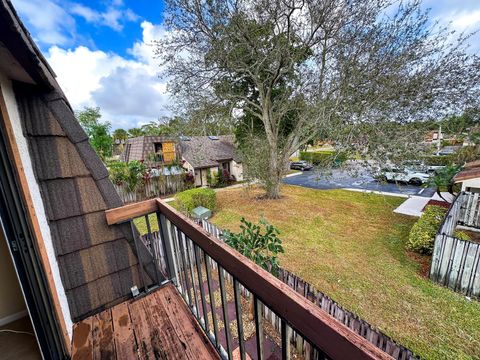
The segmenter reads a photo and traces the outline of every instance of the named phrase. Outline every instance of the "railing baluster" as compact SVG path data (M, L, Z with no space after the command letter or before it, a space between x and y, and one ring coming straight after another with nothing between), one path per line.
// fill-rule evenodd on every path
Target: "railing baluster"
M256 332L256 338L257 356L258 360L264 360L263 343L264 338L263 331L263 325L261 309L261 305L262 305L260 301L256 296L252 294L254 305L254 312Z
M241 295L239 285L239 283L234 277L233 282L234 295L236 314L238 336L240 355L241 360L246 360L245 351L245 347L244 332L242 316L241 301Z
M141 286L144 290L142 291L147 291L147 286L146 284L144 270L142 261L142 257L139 251L139 247L137 242L138 240L136 234L137 231L135 226L133 220L128 221L130 222L131 230L134 242L134 244L138 259L138 263L140 275Z
M158 286L161 282L158 270L157 253L153 239L149 218L149 214L148 214L146 215L145 216L145 220L147 228L147 237L149 242L150 248L151 253L152 251L152 260L154 264L155 273L157 284Z
M185 248L183 240L183 234L180 229L177 228L177 238L179 243L180 249L180 255L182 259L182 262L183 272L186 284L186 291L189 300L188 303L190 307L193 307L193 298L191 292L190 282L188 276L188 264L186 258Z
M228 359L232 359L232 341L230 329L230 324L228 312L228 305L227 298L225 292L225 282L223 273L223 269L218 263L217 266L219 278L219 283L222 302L222 306L224 322L225 334L226 338L227 348Z
M197 292L195 284L195 275L193 269L193 262L191 258L192 254L190 243L191 241L188 237L184 235L186 246L186 251L187 259L190 272L191 284L192 288L195 307L196 311L196 315L199 320L200 316L200 312L198 299Z
M167 273L169 277L173 282L178 287L178 277L176 265L174 256L175 256L174 252L173 243L171 235L168 230L167 220L164 215L157 211L157 220L159 231L161 235L162 241L162 245L164 252L164 256L166 264Z
M181 293L184 299L188 304L190 303L188 295L185 274L185 267L183 262L182 251L180 247L180 242L178 238L178 232L175 226L172 224L171 229L173 236L173 241L175 249L176 259L177 257L178 270L179 278L181 289Z
M284 319L282 317L281 322L281 328L282 348L282 360L289 360L290 358L290 338L289 340L290 334L290 328Z
M209 325L207 313L206 299L205 297L204 284L202 275L201 262L201 255L200 257L202 250L195 244L193 244L194 250L195 259L197 270L197 274L199 281L200 292L202 307L204 322L205 326L205 330L208 334L210 330L209 329Z
M210 269L208 256L205 251L204 253L205 269L206 272L208 289L210 301L210 305L212 316L212 320L214 333L215 343L216 347L219 348L218 327L216 309L215 300L213 294L213 289L211 277L211 269Z

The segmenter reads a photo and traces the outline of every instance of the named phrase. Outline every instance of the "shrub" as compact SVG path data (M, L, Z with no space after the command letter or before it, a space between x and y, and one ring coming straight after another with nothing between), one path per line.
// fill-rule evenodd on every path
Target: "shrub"
M229 231L224 231L225 242L233 248L265 269L275 275L278 275L279 266L278 259L278 254L284 252L282 241L277 237L280 233L278 229L263 219L257 225L247 221L242 216L240 228L243 230L239 233L233 233Z
M300 159L308 162L314 165L331 166L339 166L349 158L345 152L324 151L316 152L311 152L301 151L300 154Z
M119 185L120 185L126 181L128 177L128 170L127 163L118 161L111 161L108 167L110 179L114 184Z
M435 236L447 211L445 208L438 206L430 205L425 208L424 212L418 221L412 226L407 243L407 249L408 249L421 254L432 254L434 244Z
M206 188L195 188L178 193L175 197L176 202L178 207L181 211L185 213L190 214L193 209L199 206L202 206L211 210L214 211L216 207L216 195L214 190Z
M458 231L458 230L454 232L454 237L460 240L471 240L471 237L466 233L462 231Z
M447 155L443 156L426 156L422 157L423 162L428 166L446 166L451 165L455 163L455 159L454 155Z

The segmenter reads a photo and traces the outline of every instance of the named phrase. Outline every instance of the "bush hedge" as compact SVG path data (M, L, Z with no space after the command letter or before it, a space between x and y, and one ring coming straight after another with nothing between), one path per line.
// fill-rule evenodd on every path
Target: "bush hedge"
M412 226L407 243L407 249L422 254L432 254L434 244L435 236L447 211L444 207L430 205L425 208L424 212L418 221Z
M439 156L424 156L422 159L426 166L446 166L451 165L455 163L455 157L452 153L451 155Z
M214 211L216 207L216 194L214 190L206 188L196 188L181 192L175 195L175 199L177 206L179 210L185 213L190 214L193 209L199 206L202 206L211 210Z
M315 152L311 152L301 151L300 154L300 159L308 162L314 165L333 166L339 166L349 158L345 152L323 151Z

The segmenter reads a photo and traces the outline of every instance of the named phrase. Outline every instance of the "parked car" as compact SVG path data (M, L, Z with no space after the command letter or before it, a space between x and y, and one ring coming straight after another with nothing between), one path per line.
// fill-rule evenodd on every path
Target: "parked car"
M383 179L389 182L402 182L414 185L420 185L426 183L432 175L424 171L414 169L404 168L390 167L392 168L383 169L382 172Z
M296 162L291 162L290 165L290 169L295 170L307 171L312 169L314 167L305 161L298 161Z

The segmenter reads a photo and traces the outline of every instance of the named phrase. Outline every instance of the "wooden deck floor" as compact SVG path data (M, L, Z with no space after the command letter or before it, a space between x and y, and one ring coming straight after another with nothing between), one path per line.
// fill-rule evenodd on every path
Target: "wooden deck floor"
M73 331L72 354L72 360L87 359L196 359L220 359L217 353L202 331L200 327L173 285L169 284L162 288L142 298L125 302L75 324Z

